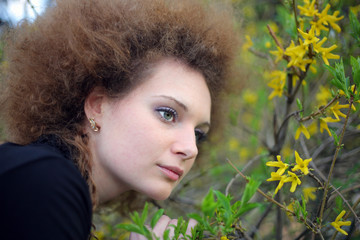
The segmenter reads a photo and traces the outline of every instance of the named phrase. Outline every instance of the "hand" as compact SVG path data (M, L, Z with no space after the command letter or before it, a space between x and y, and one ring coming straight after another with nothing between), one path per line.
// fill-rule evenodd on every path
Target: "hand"
M171 240L173 236L174 238L174 228L169 225L177 225L177 219L170 219L168 216L164 215L160 217L160 218L152 231L154 232L156 236L160 237L161 240L163 240L163 236L164 232L168 229L170 229L170 231L169 236ZM190 219L189 222L186 232L186 235L191 235L191 229L195 227L197 223L197 221L193 219ZM136 233L131 233L130 236L129 240L146 240L148 239L144 236Z

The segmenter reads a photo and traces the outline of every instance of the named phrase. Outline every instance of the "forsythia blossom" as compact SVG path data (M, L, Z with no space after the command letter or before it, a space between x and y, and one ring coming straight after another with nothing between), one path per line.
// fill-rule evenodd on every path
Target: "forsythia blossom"
M336 229L336 230L345 235L348 235L348 233L342 229L341 230L341 226L349 226L351 225L351 221L341 221L341 219L344 215L346 211L344 209L337 217L335 221L330 224Z
M281 48L277 46L277 50L273 51L270 51L270 53L276 56L276 60L275 61L276 63L283 59L284 52L282 48L281 50Z
M282 187L284 183L284 181L287 177L285 175L281 175L275 172L271 172L271 178L267 179L267 181L279 181L279 183L276 189L275 190L275 194L277 194L277 193Z
M341 30L341 29L337 23L335 23L343 18L343 16L339 17L336 17L341 13L338 11L336 11L332 14L334 15L328 15L328 13L327 13L331 6L329 5L331 4L327 4L325 8L321 13L316 13L316 14L321 21L322 19L323 24L326 25L330 24L332 28L338 32L342 31Z
M346 115L340 111L340 109L347 108L349 108L349 104L342 105L338 103L340 102L336 102L336 104L334 106L330 107L330 111L333 113L337 120L338 119L339 121L339 116L344 117L342 118L346 118Z
M329 136L331 137L332 135L328 127L327 123L330 122L337 122L341 120L339 119L334 119L330 117L325 117L327 118L320 118L320 132L323 133L324 129L328 132Z
M305 200L306 201L310 200L308 199L314 200L316 199L316 195L313 193L318 189L315 187L307 187L303 189L303 192Z
M296 164L294 168L292 168L292 171L296 171L299 170L305 174L306 176L309 172L308 165L312 159L313 158L303 160L299 155L297 151L295 151L295 156Z
M276 173L280 175L282 175L288 167L289 165L285 163L284 164L281 160L281 156L279 155L278 154L277 159L279 161L271 161L266 163L267 166L273 167L277 167L279 168Z
M298 6L299 11L300 9L300 14L310 17L313 17L318 11L315 7L316 0L313 0L310 4L310 1L308 0L304 0L305 5L303 6Z
M289 176L285 178L284 182L286 183L287 182L291 182L292 184L290 190L290 192L294 192L296 189L297 185L300 185L301 183L301 182L297 175L296 174L289 171L288 170L288 174Z
M305 126L301 123L300 124L300 125L295 134L295 139L297 140L300 136L300 135L302 132L307 139L311 138L310 137L310 134Z
M273 88L273 92L268 97L270 100L276 96L282 97L283 91L284 85L285 87L286 77L286 73L282 71L278 71L278 70L270 73L271 80L268 84L269 88Z

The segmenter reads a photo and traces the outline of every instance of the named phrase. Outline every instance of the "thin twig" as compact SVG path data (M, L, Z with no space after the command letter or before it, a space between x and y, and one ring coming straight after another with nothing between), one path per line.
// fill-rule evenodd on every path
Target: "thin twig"
M341 148L342 142L346 128L349 117L351 111L351 107L353 103L353 101L354 100L350 99L349 107L345 120L342 130L341 135L339 139L338 145L336 148L336 149L332 163L330 169L328 176L328 178L325 184L324 194L323 197L320 210L319 216L320 226L319 226L321 229L322 220L326 202L328 190L330 182L333 172L336 160L339 152Z
M247 163L243 168L241 171L242 172L246 171L247 168L255 162L262 158L263 157L269 155L267 154L263 155L260 155L256 156L247 162ZM240 175L237 173L229 182L226 187L225 193L226 197L229 193L229 191L231 187L235 181Z
M293 0L293 4L292 4L294 15L296 26L297 30L299 27L299 23L297 17L296 5L295 0Z
M27 0L28 5L29 4L37 18L39 15L36 10L34 6L30 1L31 0Z
M315 112L306 117L301 118L299 121L299 122L303 122L314 118L314 117L318 115L323 114L324 111L329 107L337 100L340 98L340 95L336 95L326 106L321 107Z

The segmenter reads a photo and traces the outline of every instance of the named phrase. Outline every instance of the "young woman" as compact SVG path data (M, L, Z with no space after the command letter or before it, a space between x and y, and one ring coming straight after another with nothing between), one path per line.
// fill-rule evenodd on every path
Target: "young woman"
M1 115L8 142L0 146L0 233L3 239L88 239L90 235L92 211L95 207L120 197L124 209L128 209L130 202L136 202L133 196L139 193L158 200L166 199L176 185L190 170L198 153L198 145L208 132L218 104L217 95L228 78L236 49L236 42L231 15L225 8L212 8L193 1L161 0L60 0L33 23L25 22L7 35L1 98ZM153 231L161 236L169 224L175 222L164 215ZM138 235L133 234L130 239L141 239Z

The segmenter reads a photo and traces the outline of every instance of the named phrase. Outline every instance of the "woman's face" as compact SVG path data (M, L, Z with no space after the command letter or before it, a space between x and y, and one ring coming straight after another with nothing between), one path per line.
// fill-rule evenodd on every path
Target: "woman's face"
M101 109L95 119L100 127L99 132L93 132L92 153L94 157L94 177L100 196L100 201L106 201L128 190L134 190L145 194L153 199L162 200L167 198L175 186L190 170L198 153L197 139L208 132L210 125L211 97L206 83L202 74L174 60L167 59L159 63L149 78L142 83L127 95L119 100L115 100L105 97L101 98Z

